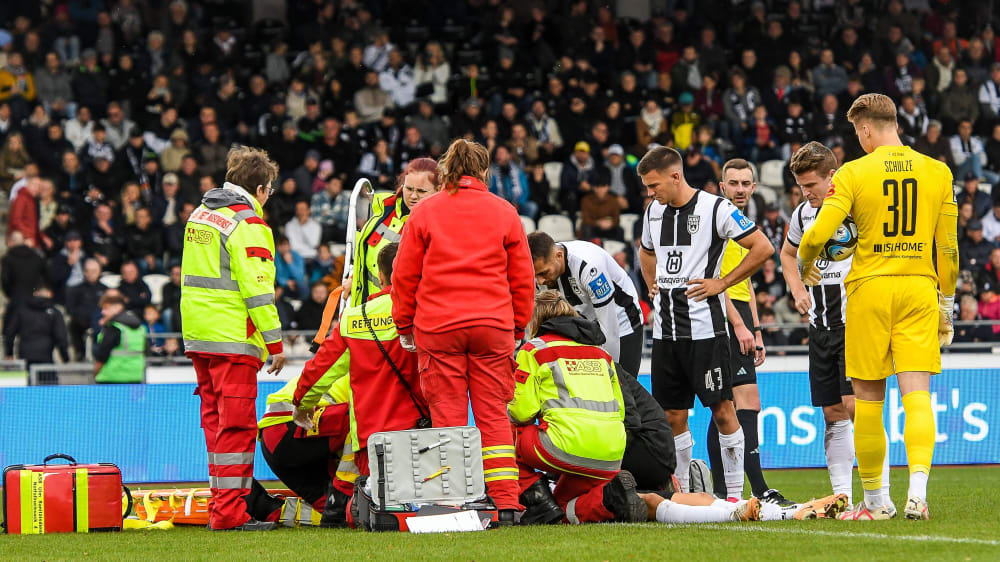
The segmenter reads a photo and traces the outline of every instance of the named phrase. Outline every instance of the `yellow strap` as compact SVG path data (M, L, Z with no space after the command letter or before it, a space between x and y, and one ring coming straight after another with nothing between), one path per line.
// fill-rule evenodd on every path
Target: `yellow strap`
M185 501L184 508L184 515L189 517L191 513L195 495L198 490L196 489L191 489Z
M21 534L41 534L45 533L44 514L44 474L25 469L20 471Z
M157 513L161 504L162 500L154 500L151 493L147 493L143 498L143 506L146 513L145 519L149 522L154 522Z
M75 471L76 478L75 483L75 510L76 514L75 529L76 532L89 533L89 498L88 471L84 468L77 468Z
M320 418L322 414L325 409L325 406L315 408L314 413L312 419L312 427L306 431L306 437L315 436L319 434L320 426Z
M130 518L123 520L123 530L170 530L174 528L173 520L162 521L154 523L137 519Z

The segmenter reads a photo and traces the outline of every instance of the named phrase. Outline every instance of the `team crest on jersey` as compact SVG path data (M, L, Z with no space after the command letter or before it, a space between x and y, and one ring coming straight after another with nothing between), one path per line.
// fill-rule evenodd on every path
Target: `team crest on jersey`
M682 253L679 251L675 251L671 252L668 252L666 264L666 270L668 274L675 274L679 273L682 267Z
M568 281L571 289L575 294L581 294L581 290L578 284L576 279L572 277L569 277Z
M700 227L700 215L688 215L687 220L687 232L692 235L698 232Z

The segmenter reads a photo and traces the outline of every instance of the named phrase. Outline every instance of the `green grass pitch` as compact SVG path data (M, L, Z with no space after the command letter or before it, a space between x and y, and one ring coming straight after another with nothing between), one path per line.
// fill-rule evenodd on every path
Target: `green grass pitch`
M887 522L798 521L762 523L667 526L654 523L510 528L479 533L422 535L315 529L281 529L268 533L213 533L201 528L179 527L171 531L134 531L117 534L74 534L31 536L0 536L0 560L255 560L303 561L314 560L523 560L527 561L584 560L735 560L864 560L1000 560L1000 467L935 468L930 479L931 522L903 521L902 509L906 494L907 475L904 468L892 471L893 498L900 510L900 518ZM802 500L827 493L829 485L826 470L768 471L768 482L790 498Z

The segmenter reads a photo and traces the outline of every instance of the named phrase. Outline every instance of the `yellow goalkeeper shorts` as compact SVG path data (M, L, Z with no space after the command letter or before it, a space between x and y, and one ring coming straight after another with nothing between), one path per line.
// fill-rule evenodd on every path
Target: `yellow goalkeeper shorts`
M846 377L863 380L882 380L895 373L913 371L940 373L941 361L938 333L939 314L936 279L925 276L899 276L867 277L846 285L847 296L845 338Z

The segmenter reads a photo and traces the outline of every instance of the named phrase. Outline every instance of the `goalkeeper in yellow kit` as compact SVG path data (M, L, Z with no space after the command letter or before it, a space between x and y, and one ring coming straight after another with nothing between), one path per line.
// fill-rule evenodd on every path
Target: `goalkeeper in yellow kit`
M875 520L892 518L881 493L882 464L886 449L882 417L886 378L896 373L906 417L904 440L910 471L910 484L904 515L909 519L927 519L926 485L933 455L935 427L929 389L929 375L941 372L940 346L950 344L953 335L952 316L958 270L957 223L951 172L945 164L903 146L897 133L896 107L889 97L879 94L864 94L854 102L846 115L867 155L842 166L833 177L833 184L813 227L805 232L799 248L801 275L806 284L815 283L819 273L814 263L821 249L849 213L855 219L859 234L852 269L846 280L847 303L845 337L846 376L851 377L856 396L855 449L866 500L839 518L854 520Z

